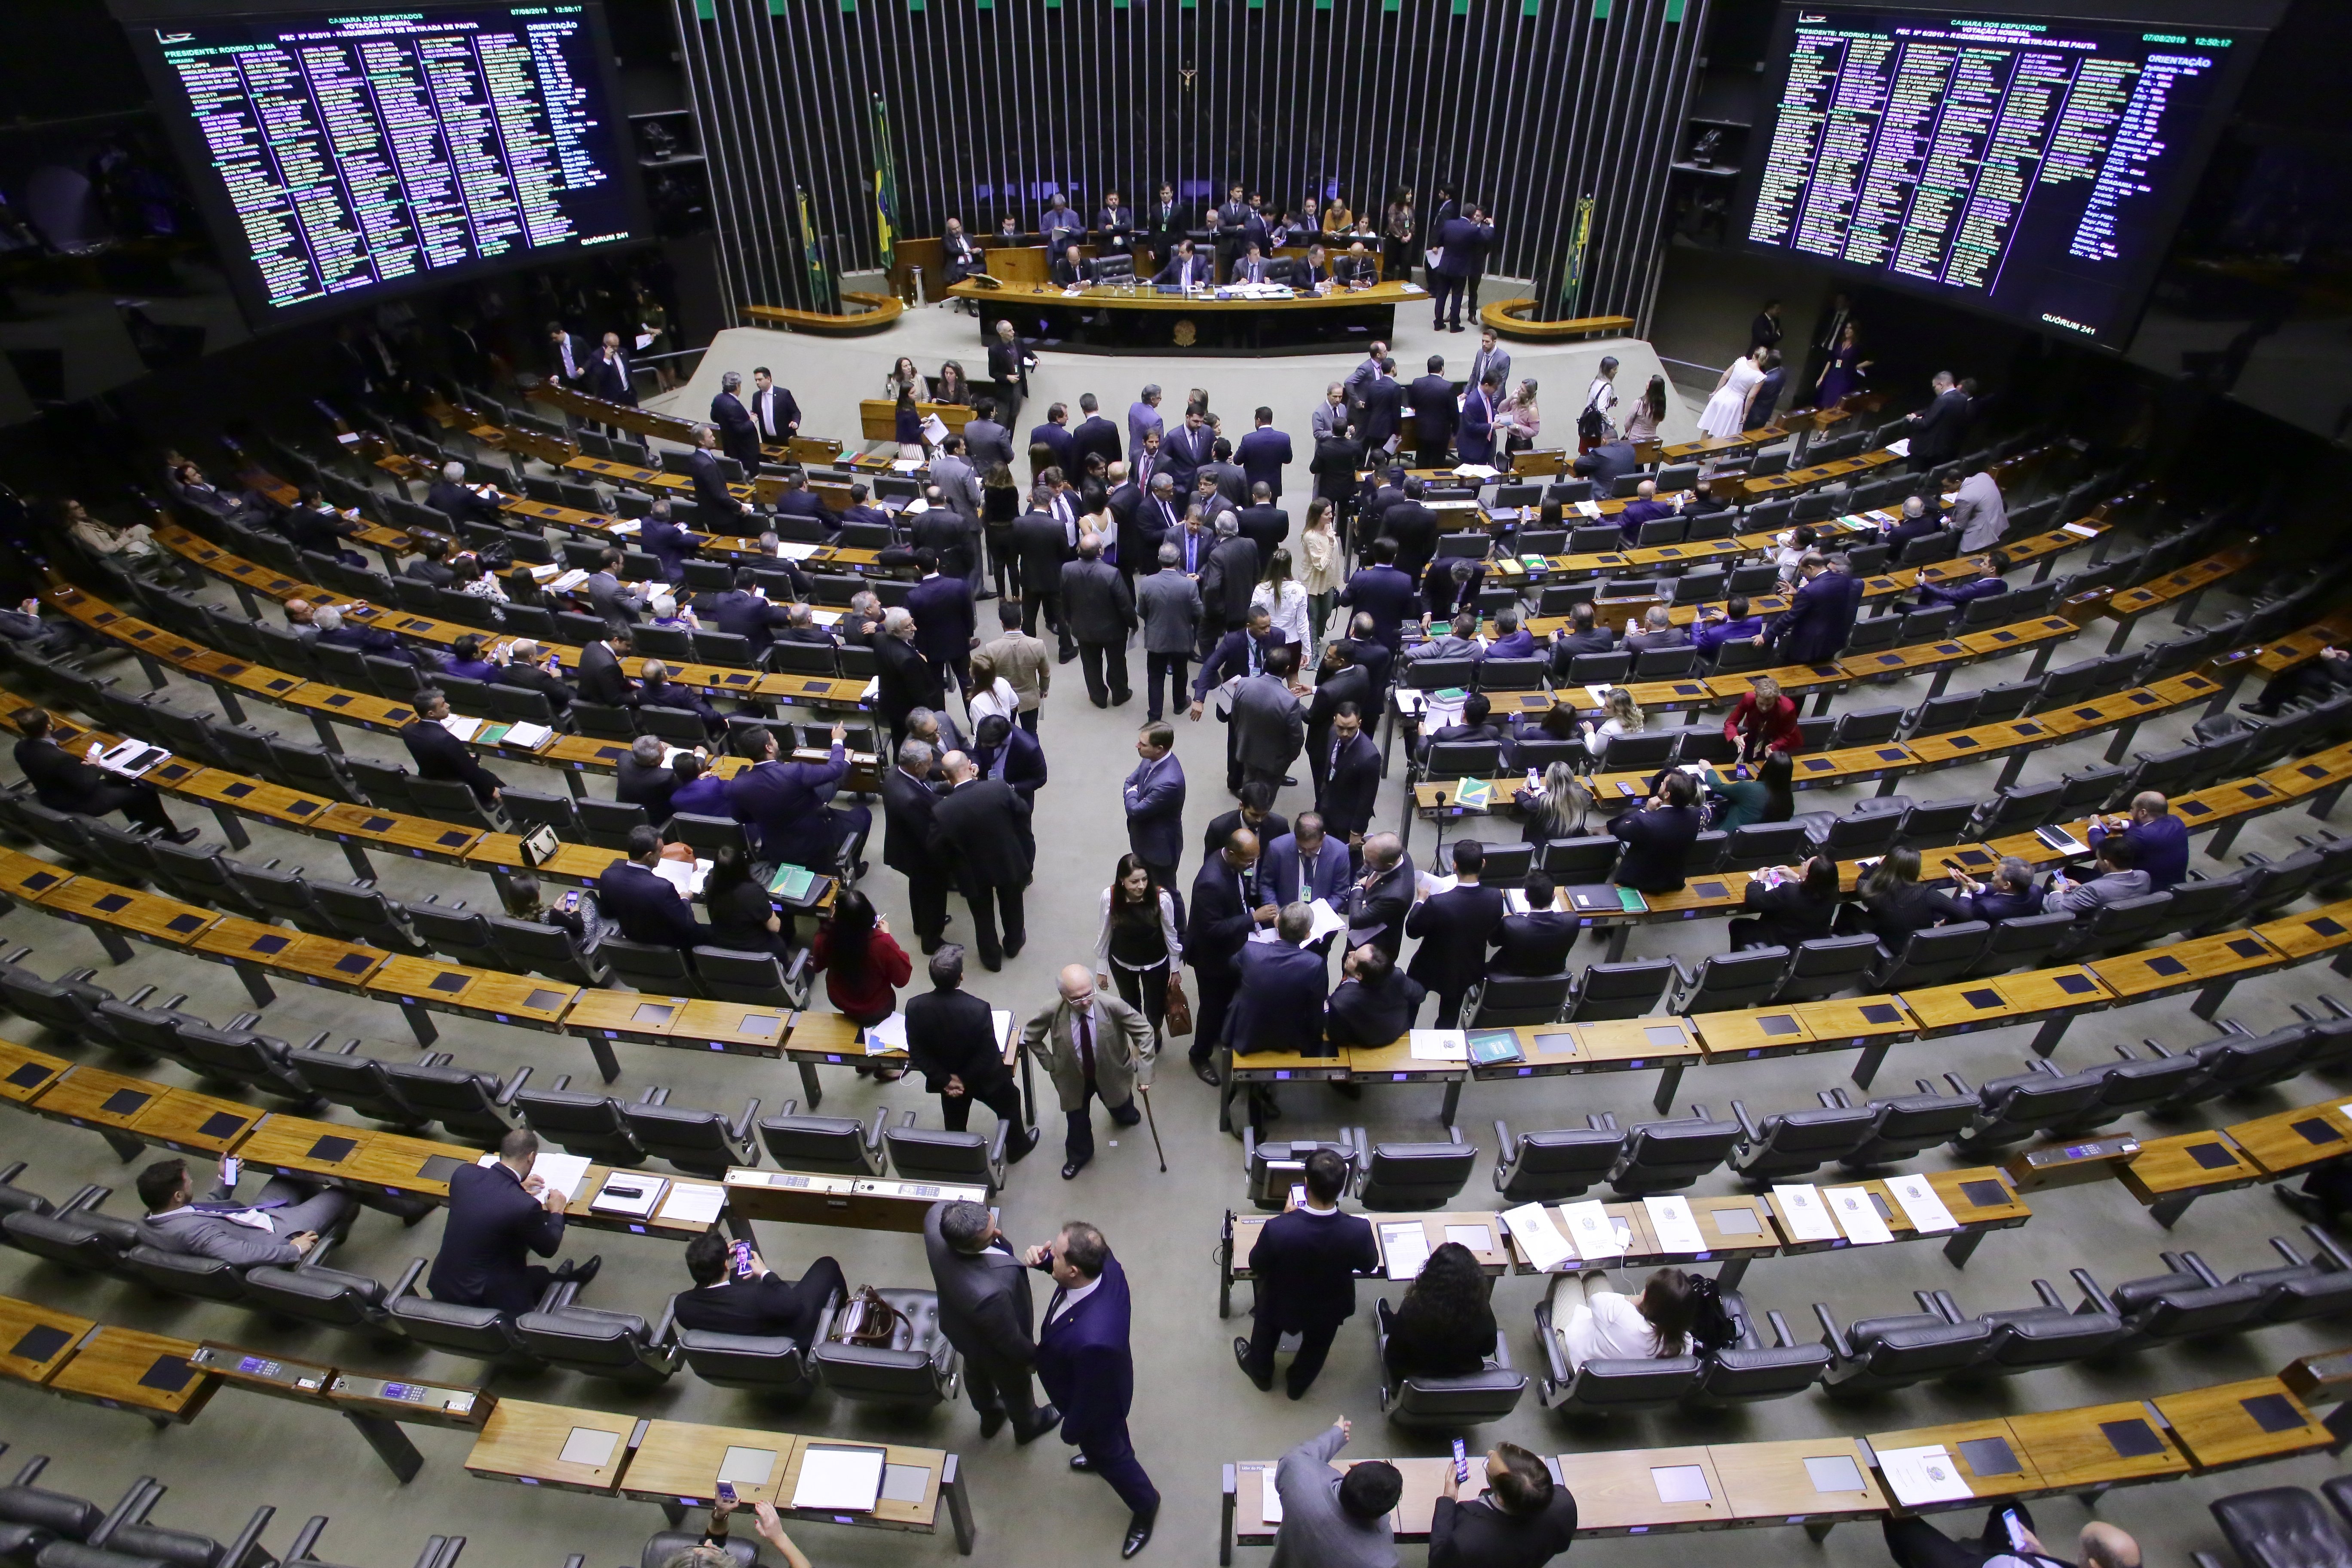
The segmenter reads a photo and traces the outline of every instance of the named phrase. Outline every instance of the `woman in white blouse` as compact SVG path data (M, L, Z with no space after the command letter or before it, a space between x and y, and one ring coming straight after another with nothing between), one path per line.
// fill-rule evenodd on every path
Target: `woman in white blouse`
M1608 1289L1605 1270L1591 1269L1575 1278L1576 1291L1568 1290L1571 1277L1564 1272L1554 1279L1548 1298L1549 1319L1571 1372L1591 1360L1643 1360L1695 1353L1691 1332L1696 1310L1690 1275L1669 1267L1653 1273L1636 1298Z
M1319 496L1309 502L1300 541L1307 567L1302 585L1308 595L1312 633L1319 645L1338 593L1345 581L1339 538L1333 531L1332 510L1329 500Z
M1253 588L1252 608L1265 608L1282 638L1303 651L1308 647L1307 592L1304 584L1292 575L1294 560L1287 547L1276 547L1271 553L1266 577Z
M1014 724L1019 722L1018 697L1009 680L998 673L992 657L983 652L974 652L969 662L971 679L967 699L967 712L971 726L976 731L981 722L992 714L1000 714Z
M1163 1024L1169 982L1181 960L1181 942L1177 928L1174 899L1137 856L1129 852L1118 860L1113 884L1102 895L1096 966L1097 984L1114 984L1120 998L1144 1013L1152 1029L1156 1050Z
M1582 728L1586 748L1596 769L1602 765L1612 739L1617 735L1639 732L1644 728L1645 714L1625 688L1612 686L1606 694L1601 722L1596 725L1588 721Z
M506 602L507 595L495 576L485 572L477 559L467 554L459 557L454 564L455 579L452 586L459 594L497 602Z

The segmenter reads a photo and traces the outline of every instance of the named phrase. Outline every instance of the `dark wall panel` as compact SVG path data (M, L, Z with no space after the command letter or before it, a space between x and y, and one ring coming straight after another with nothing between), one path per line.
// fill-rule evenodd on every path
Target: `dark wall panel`
M672 0L711 173L723 284L736 302L808 302L794 190L807 191L818 234L837 237L845 269L876 265L871 97L884 94L892 120L904 234L938 235L950 215L984 235L1009 213L1029 226L1056 189L1088 216L1108 188L1139 207L1164 179L1194 203L1212 202L1236 178L1286 209L1339 185L1357 210L1376 209L1392 184L1415 187L1424 225L1440 179L1483 202L1498 224L1491 272L1544 279L1556 274L1580 194L1597 201L1580 310L1645 317L1655 289L1666 173L1692 84L1707 0L1334 0L1330 3L1063 0Z

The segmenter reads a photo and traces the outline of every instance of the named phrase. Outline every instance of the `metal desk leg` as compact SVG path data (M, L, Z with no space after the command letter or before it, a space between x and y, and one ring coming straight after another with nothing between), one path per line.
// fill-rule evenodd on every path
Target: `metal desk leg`
M236 595L247 621L257 621L262 618L258 605L249 586L243 581L230 578L229 584Z
M312 719L314 729L320 737L322 746L331 752L341 755L341 747L332 726L324 715L314 713Z
M1996 792L2006 789L2014 784L2030 752L2021 750L2011 756L1996 783Z
M1748 1257L1742 1256L1728 1259L1722 1264L1716 1279L1718 1289L1730 1290L1739 1289L1751 1259Z
M2170 1229L2200 1194L2192 1191L2175 1194L2158 1200L2150 1205L2149 1212L2161 1227Z
M2104 651L2105 656L2112 657L2121 652L2129 638L2134 622L2127 619L2118 623L2117 628Z
M1024 1129L1038 1125L1037 1102L1034 1086L1034 1055L1025 1048L1019 1048L1021 1086Z
M2188 626L2194 612L2210 584L2195 589L2184 596L2174 616L2174 625L2183 626Z
M1927 691L1927 697L1931 700L1944 695L1952 675L1958 667L1955 665L1947 665L1938 670Z
M2025 675L2026 680L2038 679L2045 671L2058 645L2053 642L2043 645L2038 649Z
M236 963L231 965L241 980L257 1007L266 1007L276 1001L276 994L268 979L258 969L247 964Z
M375 874L363 847L356 841L345 840L341 847L355 876L362 882L370 882L375 880Z
M2105 763L2115 765L2127 752L2141 721L2136 719L2127 721L2117 731L2105 756Z
M2210 837L2205 847L2205 852L2210 858L2224 859L2248 818L2241 818L2222 826L2221 830Z
M250 847L250 840L236 814L226 807L215 805L213 809L217 821L232 847L242 850Z
M2338 784L2316 794L2313 798L2307 814L2315 820L2324 820L2330 816L2347 787L2347 784Z
M610 1083L619 1076L620 1068L610 1039L600 1034L587 1037L586 1041L593 1062L603 1082Z
M2235 977L2218 980L2200 990L2190 1010L2195 1016L2210 1023L2220 1007L2225 1003L2236 982Z
M1835 688L1824 688L1816 698L1811 716L1824 716L1829 713Z
M243 725L247 722L247 718L234 689L225 685L215 687L215 694L225 713L234 724Z
M1628 924L1621 923L1610 929L1607 940L1605 962L1612 963L1622 962L1629 939L1632 927Z
M1459 1078L1447 1080L1441 1114L1442 1124L1450 1128L1454 1124L1459 1100L1464 1079Z
M1852 1079L1857 1086L1868 1089L1891 1048L1892 1042L1876 1042L1863 1047L1852 1074Z
M1654 1108L1663 1115L1668 1110L1675 1094L1678 1091L1685 1069L1685 1064L1677 1062L1663 1065L1657 1090L1653 1098Z
M165 688L167 680L161 665L153 657L140 649L132 649L134 657L150 680L152 688L159 690Z
M2338 1404L2320 1423L2329 1431L2335 1440L2328 1445L2330 1454L2341 1455L2348 1444L2352 1444L2352 1403Z
M438 1036L437 1028L431 1019L429 1010L420 1005L404 1002L399 1005L411 1027L414 1036L420 1045L429 1047L436 1042Z
M114 1129L101 1127L96 1130L123 1163L128 1163L146 1152L147 1144L142 1141L131 1135Z
M1898 774L1889 774L1881 779L1875 794L1877 797L1882 798L1894 795L1904 781L1903 776Z
M1219 1289L1219 1316L1222 1321L1231 1316L1231 1300L1234 1279L1234 1216L1229 1211L1223 1218L1218 1253L1220 1279Z
M1228 1462L1223 1466L1218 1558L1219 1568L1230 1568L1233 1553L1237 1486L1236 1467Z
M2069 1015L2047 1020L2037 1031L2032 1042L2032 1048L2038 1057L2047 1058L2051 1055L2071 1024L2073 1016Z
M960 1554L971 1554L976 1533L969 1493L961 1472L959 1455L949 1453L944 1458L940 1487L942 1498L948 1504Z
M666 1501L659 1504L667 1522L671 1530L675 1531L682 1527L685 1520L686 1510L684 1507L677 1503Z
M422 1468L423 1457L397 1424L384 1417L353 1411L344 1411L345 1419L357 1429L376 1455L403 1484L412 1480Z
M89 928L111 961L118 965L129 963L134 955L130 942L118 931L108 926L92 924Z
M589 799L584 782L584 773L576 769L565 770L564 776L572 795L576 799Z
M1988 1232L1980 1230L1964 1231L1950 1237L1945 1244L1943 1249L1946 1258L1956 1268L1964 1268Z
M797 1065L809 1108L813 1111L822 1103L822 1085L814 1062L803 1059Z

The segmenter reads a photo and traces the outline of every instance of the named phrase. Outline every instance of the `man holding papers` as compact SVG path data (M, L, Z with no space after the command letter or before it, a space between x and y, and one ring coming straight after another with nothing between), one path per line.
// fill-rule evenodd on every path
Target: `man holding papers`
M1434 1027L1448 1030L1458 1027L1466 991L1485 974L1487 945L1507 912L1503 892L1479 885L1485 849L1476 840L1457 840L1454 852L1456 886L1433 894L1413 907L1405 921L1405 932L1421 940L1407 973L1439 998Z
M1247 1258L1255 1293L1253 1334L1232 1342L1237 1364L1262 1392L1273 1389L1273 1357L1280 1336L1297 1332L1302 1340L1286 1379L1289 1398L1301 1399L1320 1372L1339 1329L1356 1310L1356 1277L1380 1268L1380 1252L1370 1223L1360 1216L1341 1214L1337 1204L1347 1181L1347 1161L1332 1149L1318 1148L1306 1160L1304 1205L1277 1215L1264 1226Z
M529 1254L551 1258L562 1244L569 1194L531 1173L540 1152L538 1137L527 1129L516 1129L500 1139L496 1160L487 1164L460 1166L450 1177L448 1211L441 1247L427 1280L434 1300L460 1305L488 1306L511 1315L531 1311L551 1283L591 1280L600 1268L601 1257L551 1269L526 1262Z

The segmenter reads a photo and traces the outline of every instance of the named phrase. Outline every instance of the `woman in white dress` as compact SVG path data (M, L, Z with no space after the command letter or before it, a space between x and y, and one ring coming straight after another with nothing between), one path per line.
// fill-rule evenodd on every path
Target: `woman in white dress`
M1745 428L1748 405L1756 388L1764 377L1760 363L1766 351L1760 348L1733 362L1727 369L1699 418L1699 427L1705 436L1727 438L1738 437Z
M970 661L971 684L968 689L967 712L971 725L975 731L982 721L992 715L1001 715L1015 724L1019 721L1018 697L1009 680L998 673L992 657L983 652L975 652Z
M1678 1268L1657 1269L1634 1298L1608 1288L1606 1271L1593 1268L1577 1277L1563 1273L1554 1278L1548 1298L1549 1317L1571 1372L1591 1360L1644 1360L1694 1353L1690 1332L1696 1310L1689 1276Z
M1271 554L1266 577L1253 588L1252 607L1267 609L1275 628L1284 639L1300 650L1302 659L1309 644L1307 618L1307 590L1293 574L1293 556L1286 547L1276 547Z

